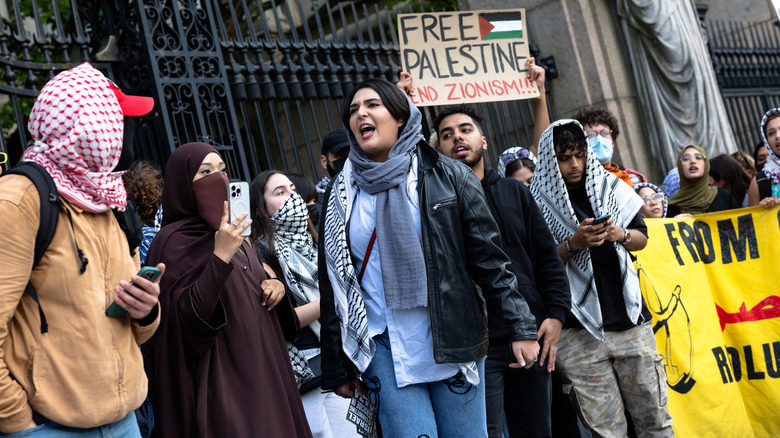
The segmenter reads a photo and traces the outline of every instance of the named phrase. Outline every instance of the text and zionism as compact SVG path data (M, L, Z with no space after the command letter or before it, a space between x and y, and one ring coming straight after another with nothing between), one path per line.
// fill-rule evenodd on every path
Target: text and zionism
M523 99L537 97L539 92L536 86L526 78L529 53L524 9L410 14L401 14L397 17L403 69L411 74L415 85L414 103L420 106Z

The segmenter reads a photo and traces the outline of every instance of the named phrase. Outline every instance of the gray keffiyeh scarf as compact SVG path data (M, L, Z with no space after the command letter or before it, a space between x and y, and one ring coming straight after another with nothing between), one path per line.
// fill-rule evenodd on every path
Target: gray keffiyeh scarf
M553 141L553 131L555 127L572 124L582 131L581 125L575 120L565 119L554 122L544 132L540 140L537 166L531 186L531 190L555 239L559 244L572 235L580 225L572 207L567 188L558 166ZM630 187L605 169L596 158L592 150L588 147L585 174L585 189L595 216L610 214L612 222L616 225L625 228L637 214L643 203ZM603 320L591 262L590 250L580 250L571 256L566 266L572 294L572 311L583 326L594 336L600 340L604 339ZM638 277L628 252L620 243L606 241L605 245L610 244L616 247L623 283L623 296L628 316L634 323L638 320L642 307L642 298Z
M412 103L407 96L411 114L398 139L391 149L386 162L374 162L358 146L353 133L349 133L351 151L349 157L353 167L352 177L360 189L377 197L375 214L377 236L376 241L381 262L382 280L387 307L395 309L407 309L427 306L427 279L421 241L411 236L418 236L407 200L406 181L417 145L423 138L421 131L422 114Z
M320 298L318 279L317 256L313 240L307 229L308 221L308 211L303 200L297 192L293 192L272 217L276 225L274 237L275 248L286 283L297 307L315 301ZM320 334L320 322L316 320L309 325L319 340Z

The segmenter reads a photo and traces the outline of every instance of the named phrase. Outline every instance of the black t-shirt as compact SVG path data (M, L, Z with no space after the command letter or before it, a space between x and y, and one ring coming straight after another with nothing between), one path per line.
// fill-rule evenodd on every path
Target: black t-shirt
M589 248L596 286L598 293L604 329L606 331L621 331L629 329L642 322L651 321L651 315L642 299L642 310L638 321L631 322L626 312L619 261L615 245L606 240L601 246ZM569 194L575 214L580 222L587 218L595 217L586 192L585 185L578 188L569 188ZM647 236L647 229L640 210L627 227L641 232ZM584 328L576 317L567 317L564 327L569 328Z

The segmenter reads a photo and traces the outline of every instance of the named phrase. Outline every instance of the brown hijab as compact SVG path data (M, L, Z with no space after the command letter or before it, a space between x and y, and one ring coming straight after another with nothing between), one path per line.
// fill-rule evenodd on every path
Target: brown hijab
M690 145L682 149L678 154L677 163L680 179L680 190L668 200L668 204L679 208L680 212L695 215L705 213L712 203L717 195L718 191L717 187L710 186L708 177L710 169L710 164L709 159L705 150L699 146L695 145ZM692 147L703 155L705 163L704 172L702 176L693 180L688 179L684 175L681 159L685 150Z

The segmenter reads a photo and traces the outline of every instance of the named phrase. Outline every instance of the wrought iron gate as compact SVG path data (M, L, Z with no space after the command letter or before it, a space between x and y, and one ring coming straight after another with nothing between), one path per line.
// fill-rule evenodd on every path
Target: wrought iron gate
M754 148L762 139L760 122L764 114L768 109L780 107L780 28L775 22L753 23L722 21L707 21L708 45L714 68L728 114L739 147L744 153L752 154Z
M0 91L8 99L0 112L0 126L3 130L0 152L9 152L9 165L17 161L29 141L25 119L41 86L58 72L88 60L129 93L152 95L157 102L153 113L141 119L143 135L136 135L136 153L163 166L172 149L188 141L203 141L214 145L224 154L232 176L248 180L264 169L274 168L303 174L315 180L324 172L319 163L321 140L332 130L341 127L338 105L353 85L368 77L382 77L395 82L400 68L394 15L401 9L370 1L335 2L304 0L169 0L123 1L8 0L0 5L0 65L3 69ZM491 167L499 151L509 146L530 144L533 120L529 101L517 101L477 105L489 120L485 128L490 148L487 155ZM426 128L434 114L429 107L424 110ZM532 55L538 56L538 49L531 43ZM417 12L401 3L405 12Z

